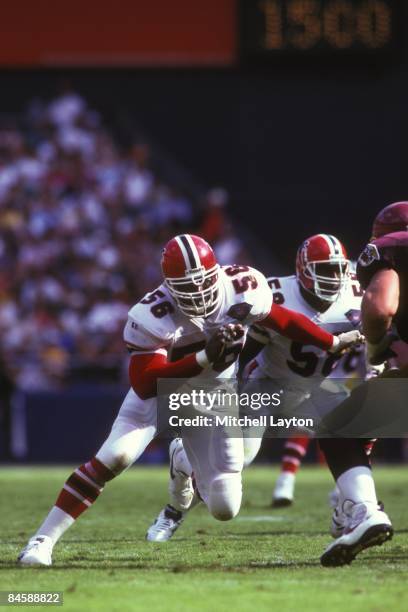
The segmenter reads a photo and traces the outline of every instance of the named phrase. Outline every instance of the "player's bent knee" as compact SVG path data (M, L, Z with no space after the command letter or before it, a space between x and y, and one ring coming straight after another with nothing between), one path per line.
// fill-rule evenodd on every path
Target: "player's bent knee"
M134 461L133 454L124 451L110 454L110 456L100 455L102 456L97 455L97 458L113 472L116 476L120 474L124 471L131 466Z
M236 510L228 505L224 505L221 507L212 508L211 513L213 517L217 520L222 521L228 521L233 519L238 513L240 509Z
M239 513L242 497L242 489L241 474L236 474L214 480L211 485L208 503L208 507L213 517L218 520L223 521L227 521L232 519Z
M121 453L116 457L113 465L111 469L117 475L121 473L131 466L133 462L133 455L129 455L128 453Z
M232 500L233 499L226 499L221 495L211 496L209 503L209 509L212 516L216 519L220 521L227 521L231 520L236 517L239 512L241 503L241 498Z

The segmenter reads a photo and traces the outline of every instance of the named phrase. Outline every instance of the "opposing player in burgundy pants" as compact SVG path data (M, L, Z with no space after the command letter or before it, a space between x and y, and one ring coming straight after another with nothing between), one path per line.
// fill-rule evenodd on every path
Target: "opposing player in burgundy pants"
M350 398L340 405L324 424L327 432L335 431L338 426L344 426L366 406L378 418L386 418L391 413L406 412L406 380L408 376L408 202L397 202L384 208L374 220L371 239L358 260L357 275L366 291L362 303L362 315L363 329L367 339L367 354L369 362L375 365L385 362L385 371L376 379L372 379L352 392ZM359 438L326 438L319 441L340 492L340 507L345 519L345 530L326 550L320 559L324 566L337 566L350 563L365 548L381 544L392 537L393 529L389 518L378 504L373 477L368 460L363 448L364 440ZM389 386L385 378L394 378L397 384Z

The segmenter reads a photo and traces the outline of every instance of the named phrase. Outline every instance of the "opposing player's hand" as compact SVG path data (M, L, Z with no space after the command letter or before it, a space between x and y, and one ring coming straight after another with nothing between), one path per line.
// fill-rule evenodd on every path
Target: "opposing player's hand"
M365 342L365 338L359 330L350 330L352 331L342 333L337 336L334 336L334 342L332 348L328 351L332 353L337 353L342 351L342 350L350 348L356 345L362 344Z
M244 336L244 327L240 324L228 324L221 327L215 332L206 345L205 350L208 359L211 363L215 363L221 358L226 346L240 339Z

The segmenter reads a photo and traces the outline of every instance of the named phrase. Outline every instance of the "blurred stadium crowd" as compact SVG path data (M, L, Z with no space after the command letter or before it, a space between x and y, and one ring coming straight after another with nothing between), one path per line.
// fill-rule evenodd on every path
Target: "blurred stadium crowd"
M187 195L182 185L163 181L152 160L152 146L145 141L135 140L130 147L122 147L113 131L82 97L67 87L59 96L48 102L37 100L30 103L24 113L16 119L0 121L0 348L15 383L21 390L58 389L67 382L102 379L116 381L125 380L126 355L122 338L122 330L128 309L148 291L161 282L159 265L161 248L172 234L187 231L201 234L214 245L220 262L249 261L241 242L233 230L226 214L227 194L223 189L215 188L204 194Z

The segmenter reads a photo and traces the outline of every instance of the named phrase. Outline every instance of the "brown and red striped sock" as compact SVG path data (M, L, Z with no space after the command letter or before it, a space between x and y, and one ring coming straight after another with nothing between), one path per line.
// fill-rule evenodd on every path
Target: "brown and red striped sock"
M308 446L310 442L310 438L306 437L293 437L286 440L284 447L281 465L281 472L289 472L295 474L299 468L302 460L306 454Z
M36 536L47 536L51 538L54 544L61 536L75 521L78 517L94 503L102 491L105 483L114 478L115 474L110 470L95 457L88 462L78 468L69 476L60 493L55 504L36 533Z
M82 513L94 503L102 491L105 483L114 478L114 474L96 458L92 458L88 463L82 465L73 472L67 480L60 493L55 504L59 508L71 516L75 519L79 517Z

